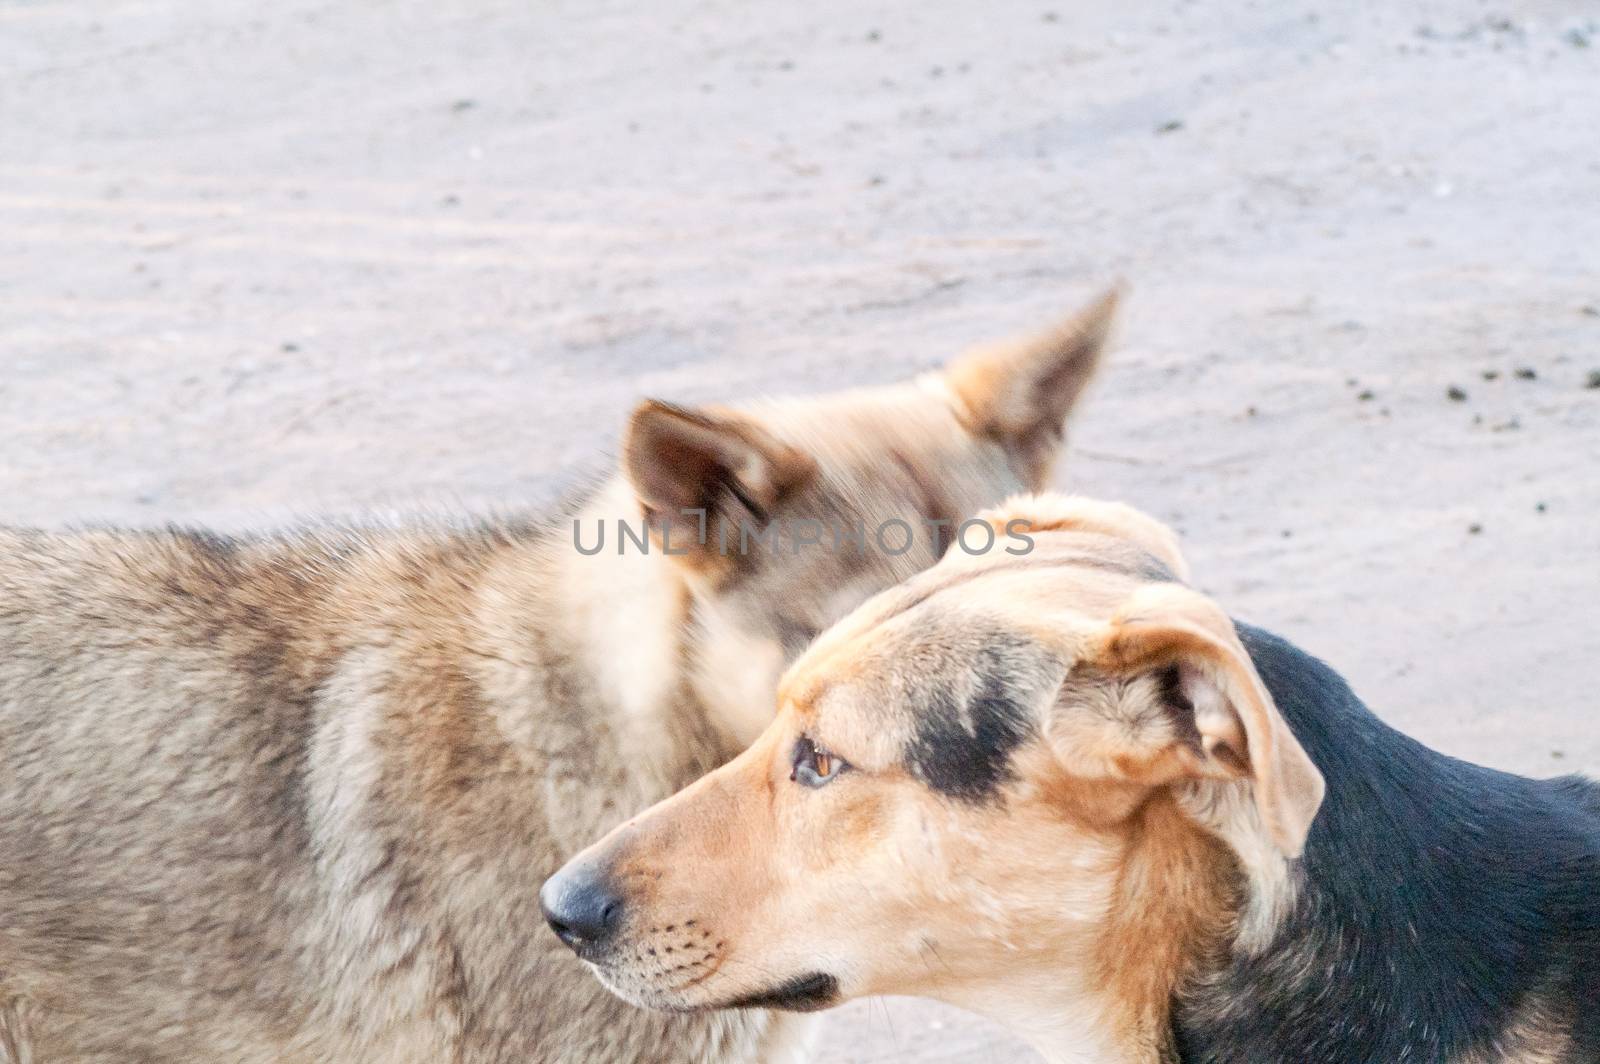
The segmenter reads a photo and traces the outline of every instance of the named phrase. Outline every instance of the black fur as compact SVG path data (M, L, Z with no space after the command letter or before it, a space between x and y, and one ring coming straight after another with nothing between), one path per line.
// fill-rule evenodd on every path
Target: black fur
M1037 729L1027 708L1008 695L1015 682L1017 663L1009 661L1004 642L987 647L981 658L974 687L966 701L961 700L945 685L931 688L905 755L907 770L939 794L965 801L980 802L993 798L1002 784L1014 778L1010 755Z
M1533 1006L1574 1038L1570 1064L1600 1061L1600 786L1576 777L1537 781L1471 765L1428 749L1378 721L1326 665L1270 634L1240 624L1239 634L1283 715L1327 780L1327 795L1306 843L1298 905L1268 948L1254 956L1234 955L1174 1001L1174 1035L1185 1064L1293 1061L1297 1064L1443 1064L1489 1048Z
M817 972L793 978L770 990L733 1001L723 1007L730 1008L766 1008L805 1012L822 1010L836 1003L839 995L838 981L833 975Z

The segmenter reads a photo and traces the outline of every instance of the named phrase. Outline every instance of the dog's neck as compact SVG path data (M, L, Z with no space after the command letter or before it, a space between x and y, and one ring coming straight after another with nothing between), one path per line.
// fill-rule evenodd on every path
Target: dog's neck
M553 603L584 674L589 677L611 723L638 758L638 767L657 779L670 793L738 751L741 737L707 710L706 701L696 692L690 669L691 591L680 565L646 537L637 500L627 482L619 476L602 485L546 544L553 564Z
M1017 978L1004 988L997 988L991 1000L964 1000L963 1005L996 1021L1026 1041L1047 1064L1169 1064L1171 1059L1143 1038L1130 1038L1122 1023L1092 1008L1079 994L1065 989L1058 981L1046 978Z
M1011 971L1011 978L990 996L962 1000L962 1005L998 1022L1030 1045L1047 1064L1176 1064L1169 1027L1151 1019L1130 1023L1130 1018L1103 1009L1081 990L1069 988L1046 972L1034 977Z
M1250 889L1244 882L1249 874L1214 832L1197 824L1191 812L1177 796L1160 792L1146 801L1127 822L1127 845L1107 904L1106 915L1090 959L1092 982L1104 997L1107 1027L1114 1035L1114 1047L1090 1059L1138 1061L1142 1064L1172 1064L1178 1060L1172 1036L1172 1004L1175 993L1224 948L1225 941L1237 926ZM1053 1055L1039 1042L1048 1059L1075 1060L1069 1040Z
M1172 1038L1171 1009L1175 992L1209 958L1218 952L1235 924L1240 895L1240 867L1213 833L1198 825L1173 795L1160 793L1140 798L1107 834L1106 863L1115 873L1086 893L1063 889L1061 914L1035 921L1033 934L1020 927L1005 936L1005 955L984 957L974 968L947 972L953 988L937 996L995 1020L1030 1043L1049 1064L1174 1064L1178 1059Z

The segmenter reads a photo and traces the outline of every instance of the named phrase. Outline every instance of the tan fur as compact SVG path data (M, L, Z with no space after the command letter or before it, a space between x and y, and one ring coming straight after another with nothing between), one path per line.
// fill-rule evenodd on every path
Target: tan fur
M520 524L341 531L231 540L180 532L0 533L0 1054L12 1061L273 1064L493 1062L747 1062L788 1059L801 1025L761 1011L669 1017L634 1009L606 994L543 925L538 885L585 842L727 759L768 723L778 676L813 633L936 559L927 541L902 556L781 548L729 562L704 556L575 551L570 514L547 528ZM1005 441L969 433L947 389L908 385L722 411L645 406L635 417L623 475L601 486L574 514L584 524L657 518L674 501L706 502L720 516L739 492L779 518L917 518L937 483L941 506L963 516L1034 483ZM851 822L858 842L875 831L875 813Z
M1167 526L1127 504L1074 496L1048 495L1025 500L1010 500L991 517L991 522L999 531L1018 519L1018 511L1026 512L1025 525L1030 532L1077 531L1100 535L1137 545L1169 568L1179 580L1187 580L1189 576L1187 560L1183 556L1176 536Z
M1179 663L1205 672L1223 705L1208 713L1203 705L1195 717L1206 760L1220 760L1223 768L1251 780L1256 804L1273 839L1290 856L1298 856L1325 789L1321 774L1296 742L1275 707L1225 613L1205 597L1176 585L1156 585L1138 590L1114 618L1096 657L1102 668L1125 674L1147 672L1158 665ZM1198 766L1192 774L1199 779L1212 774Z
M1027 557L957 555L866 604L819 638L782 681L779 718L747 753L575 857L560 879L610 873L620 878L626 916L616 956L595 961L602 980L630 999L656 1007L701 1008L765 992L812 972L833 976L841 998L898 992L940 998L989 1015L1027 1035L1052 1062L1154 1062L1170 1058L1168 1011L1175 990L1262 914L1282 911L1287 866L1321 797L1321 782L1208 600L1171 579L1185 569L1170 533L1141 514L1084 500L1018 499L985 517L999 526L1027 518L1038 544ZM649 928L690 919L715 944L714 960L691 984L662 980L628 957ZM790 781L805 738L847 761L851 768L819 788ZM1176 682L1193 698L1194 719L1182 719L1163 689ZM1011 726L1022 729L1008 747L995 738Z
M1237 865L1217 838L1198 832L1171 796L1157 794L1123 828L1130 840L1103 931L1095 947L1095 965L1100 980L1125 1010L1118 1042L1133 1049L1132 1055L1158 1059L1167 1046L1167 1013L1175 991L1201 967L1202 960L1221 952L1236 909Z
M1539 1030L1524 1033L1518 1030L1497 1042L1501 1047L1486 1053L1471 1054L1452 1064L1568 1064L1573 1060L1570 1035Z
M1576 1059L1571 1032L1576 1018L1567 1009L1553 1010L1548 1007L1548 994L1537 992L1528 995L1526 1002L1511 1019L1504 1032L1480 1052L1469 1053L1449 1064L1571 1064Z
M990 345L972 351L953 365L946 378L966 422L973 432L999 440L1020 457L1029 480L1039 486L1047 482L1065 414L1092 379L1099 362L1095 354L1105 346L1115 321L1122 292L1119 286L1105 293L1094 304L1045 332L1009 342Z

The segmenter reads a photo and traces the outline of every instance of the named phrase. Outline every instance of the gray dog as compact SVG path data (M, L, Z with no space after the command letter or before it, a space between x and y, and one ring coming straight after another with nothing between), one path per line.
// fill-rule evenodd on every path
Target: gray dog
M797 1020L758 1010L673 1017L638 1010L608 995L543 925L539 885L586 842L732 756L765 728L780 672L817 633L870 595L932 564L963 517L1046 480L1067 415L1098 362L1116 299L1110 295L1046 335L969 354L943 373L901 386L719 411L645 403L629 423L622 472L554 523L314 532L237 540L189 531L0 532L0 1054L11 1061L196 1062L749 1062L792 1058L803 1041Z

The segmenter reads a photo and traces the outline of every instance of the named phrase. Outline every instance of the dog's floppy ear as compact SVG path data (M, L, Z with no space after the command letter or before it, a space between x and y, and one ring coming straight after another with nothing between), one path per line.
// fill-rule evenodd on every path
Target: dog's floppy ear
M741 520L757 531L764 528L780 498L809 478L816 468L810 456L777 440L753 422L730 413L685 408L657 400L646 400L634 410L625 435L623 465L653 535L672 552L701 560L730 553L718 550L720 527L725 524L733 527L731 542L736 543Z
M1192 737L1195 775L1249 779L1262 824L1282 853L1298 857L1324 794L1324 779L1280 714L1226 615L1208 597L1173 584L1152 584L1138 590L1112 620L1098 649L1098 666L1121 676L1158 672L1170 680L1165 685L1166 708L1178 716L1178 734Z
M1108 290L1086 308L1051 329L1030 337L976 349L959 358L946 371L946 379L969 430L997 440L1011 453L1019 471L1032 487L1041 488L1048 479L1050 466L1062 439L1066 419L1100 364L1122 292L1120 284Z

